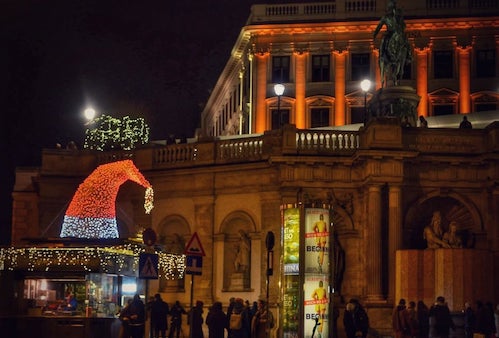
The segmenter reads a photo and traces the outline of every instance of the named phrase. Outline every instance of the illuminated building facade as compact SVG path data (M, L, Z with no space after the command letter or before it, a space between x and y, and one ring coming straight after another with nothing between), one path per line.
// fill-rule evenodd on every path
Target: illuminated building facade
M259 133L277 128L287 123L295 124L299 128L310 128L362 123L364 115L364 96L359 85L362 79L370 79L375 85L368 97L381 86L379 67L378 68L380 36L373 40L373 33L381 17L385 16L388 0L357 1L346 0L333 2L269 5L254 5L246 26L242 28L228 61L201 116L202 132L207 135L216 136ZM437 0L421 1L399 0L397 6L402 9L406 24L406 32L412 48L413 61L405 70L401 85L414 87L421 98L418 108L418 115L431 116L471 113L498 109L499 96L497 92L499 74L498 61L499 5L494 1L445 1ZM284 84L285 89L279 110L273 88L276 83Z
M453 1L398 2L404 10L409 36L414 48L414 62L401 84L414 87L421 98L418 113L429 117L430 128L402 127L398 119L372 119L363 129L345 130L342 125L362 122L364 99L359 84L366 74L379 85L376 44L371 37L387 3L373 0L291 5L255 5L247 26L243 28L202 116L201 137L188 143L165 145L155 144L128 151L86 151L44 148L42 168L17 170L14 192L12 245L25 245L24 237L56 237L60 234L64 213L79 184L101 164L129 158L154 188L154 208L150 214L144 214L144 187L123 183L116 197L116 223L120 238L129 237L144 228L152 227L158 235L158 244L167 253L181 254L192 235L197 232L205 252L201 276L197 276L194 297L208 304L219 300L226 307L231 296L253 301L266 296L266 259L265 234L271 231L276 235L274 274L270 278L270 304L279 321L272 331L272 336L282 334L285 323L281 315L299 306L331 314L335 311L325 303L341 308L337 326L331 317L324 330L344 336L341 320L346 301L354 297L367 307L371 327L382 335L391 336L391 310L400 297L432 305L437 295L445 296L452 311L460 311L465 301L478 299L499 302L498 285L499 257L499 185L497 113L481 127L473 116L481 110L497 110L497 43L499 20L496 1L457 2ZM446 232L455 221L465 248L427 250L423 232L437 210L443 215L442 226ZM330 213L323 219L334 227L326 240L319 239L327 231L306 231L302 237L286 233L301 205L311 207L300 214L304 215L328 204ZM166 301L190 304L189 277L180 280L162 279L150 282L150 293L160 292ZM298 269L320 266L320 271L303 271L302 279L317 282L314 289L308 284L301 298L286 298L285 259ZM328 256L316 251L304 262L283 247L289 243L330 245ZM436 127L432 119L454 115L453 125L459 122L462 113L470 113L473 130ZM335 289L328 301L318 301L317 289L332 284ZM285 84L285 94L278 99L271 91L277 79ZM310 328L305 316L290 318L291 323ZM243 240L249 265L241 270ZM307 222L314 225L322 211ZM332 271L342 275L322 277Z

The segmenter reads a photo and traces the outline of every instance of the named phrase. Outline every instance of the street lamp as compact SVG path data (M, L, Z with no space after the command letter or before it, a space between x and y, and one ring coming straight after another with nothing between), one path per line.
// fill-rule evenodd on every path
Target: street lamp
M360 84L362 91L364 91L364 126L366 125L367 121L367 94L370 89L371 85L371 81L368 79L363 79Z
M281 97L284 93L285 87L284 85L279 83L274 85L274 92L275 94L278 98L278 105L277 112L280 120L280 101Z
M92 121L94 118L96 113L94 109L90 108L86 108L84 112L84 115L87 120L88 121Z
M270 331L269 308L269 290L270 276L273 275L273 249L275 242L275 237L273 231L268 231L266 237L265 241L267 252L267 260L266 283L266 313L267 317L266 338L270 337ZM283 95L282 94L284 90L284 86L280 85L282 86L281 94L277 96ZM276 92L277 95L277 89Z

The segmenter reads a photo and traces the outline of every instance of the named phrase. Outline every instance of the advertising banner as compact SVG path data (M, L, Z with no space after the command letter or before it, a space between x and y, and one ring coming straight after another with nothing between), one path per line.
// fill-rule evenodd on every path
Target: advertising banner
M300 241L299 243L300 235L300 210L297 208L291 208L283 210L283 250L284 272L285 275L292 274L299 274L299 255Z
M329 242L329 210L320 208L306 208L305 213L305 273L329 274L329 251L330 247Z
M304 295L304 331L303 338L314 338L329 337L328 332L329 329L328 324L328 314L329 304L328 293L329 285L327 276L322 276L318 275L305 277Z

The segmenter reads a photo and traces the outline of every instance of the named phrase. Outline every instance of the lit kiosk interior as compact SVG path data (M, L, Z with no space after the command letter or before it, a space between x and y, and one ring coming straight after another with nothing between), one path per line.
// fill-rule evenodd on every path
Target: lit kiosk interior
M284 338L312 338L329 337L332 332L333 295L332 270L330 262L330 256L333 231L330 215L331 209L326 205L306 207L300 206L287 205L281 207L283 252L282 261L282 310L281 323Z
M10 285L12 312L17 312L18 316L10 329L15 331L17 337L92 337L97 336L114 337L118 335L120 323L117 319L120 310L136 293L144 297L147 293L147 281L138 278L141 253L154 251L158 256L158 273L167 279L177 279L183 275L184 259L182 255L166 254L159 247L145 246L139 234L135 239L120 239L115 214L115 201L120 185L129 180L138 183L146 188L144 205L146 214L150 212L153 206L153 194L152 187L130 160L125 160L101 165L80 184L65 214L61 230L60 238L42 239L31 239L29 247L13 247L0 249L0 273L10 279L10 283L6 283L4 278L4 285Z

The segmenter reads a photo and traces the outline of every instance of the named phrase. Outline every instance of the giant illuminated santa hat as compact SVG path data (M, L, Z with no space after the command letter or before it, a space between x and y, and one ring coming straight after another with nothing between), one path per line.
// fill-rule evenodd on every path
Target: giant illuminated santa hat
M97 238L118 238L119 236L116 218L115 203L117 194L121 185L129 180L137 183L146 188L144 206L146 213L149 213L153 207L153 190L151 185L139 171L131 160L125 160L101 165L94 170L84 181L78 188L66 212L61 231L60 237Z

